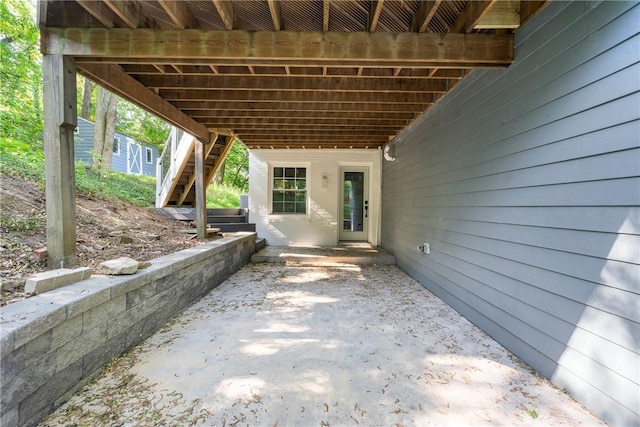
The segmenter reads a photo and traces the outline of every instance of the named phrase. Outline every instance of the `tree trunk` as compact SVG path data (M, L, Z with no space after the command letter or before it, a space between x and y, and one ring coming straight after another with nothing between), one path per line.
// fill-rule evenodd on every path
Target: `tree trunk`
M217 172L215 176L214 182L218 185L222 185L224 183L226 164L226 162L223 162Z
M93 82L85 77L84 79L83 89L82 96L82 102L81 106L80 117L87 120L91 120L91 106L93 86Z
M115 126L117 114L116 110L117 102L116 104L117 96L98 86L97 94L96 109L96 114L94 126L94 143L92 167L93 170L104 170L110 168L113 150Z

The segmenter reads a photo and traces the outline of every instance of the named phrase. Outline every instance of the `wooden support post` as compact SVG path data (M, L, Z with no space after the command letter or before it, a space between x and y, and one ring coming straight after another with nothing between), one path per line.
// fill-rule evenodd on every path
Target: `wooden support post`
M74 144L74 131L77 125L76 72L75 62L72 58L56 55L43 55L44 137L44 144L46 183L46 207L48 263L49 268L66 268L74 266L76 262L76 228L75 195Z
M196 215L197 237L204 240L207 236L207 211L206 204L205 171L205 161L204 144L201 140L196 140L195 147L195 174L196 178L195 183L196 205Z

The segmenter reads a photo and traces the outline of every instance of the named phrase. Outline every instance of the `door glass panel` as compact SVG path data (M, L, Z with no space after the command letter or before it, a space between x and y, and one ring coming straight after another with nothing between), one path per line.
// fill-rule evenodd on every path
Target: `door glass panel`
M344 172L344 189L343 222L343 231L364 231L364 172Z

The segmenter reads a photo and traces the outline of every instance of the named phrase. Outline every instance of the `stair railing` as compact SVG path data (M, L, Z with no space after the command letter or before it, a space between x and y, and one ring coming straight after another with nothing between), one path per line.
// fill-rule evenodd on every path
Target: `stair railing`
M195 137L187 133L183 133L178 141L179 131L177 128L173 127L162 154L159 158L156 165L156 208L161 208L167 205L180 176L185 168L187 162L195 147ZM165 151L169 148L170 150L170 164L167 172L163 179Z

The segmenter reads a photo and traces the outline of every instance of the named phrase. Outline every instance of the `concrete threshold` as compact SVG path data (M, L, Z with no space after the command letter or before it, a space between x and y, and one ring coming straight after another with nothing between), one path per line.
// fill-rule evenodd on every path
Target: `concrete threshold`
M387 252L382 248L373 246L367 243L349 243L345 242L334 246L267 246L252 256L252 262L263 262L293 264L314 265L346 264L361 265L395 265L395 257Z

